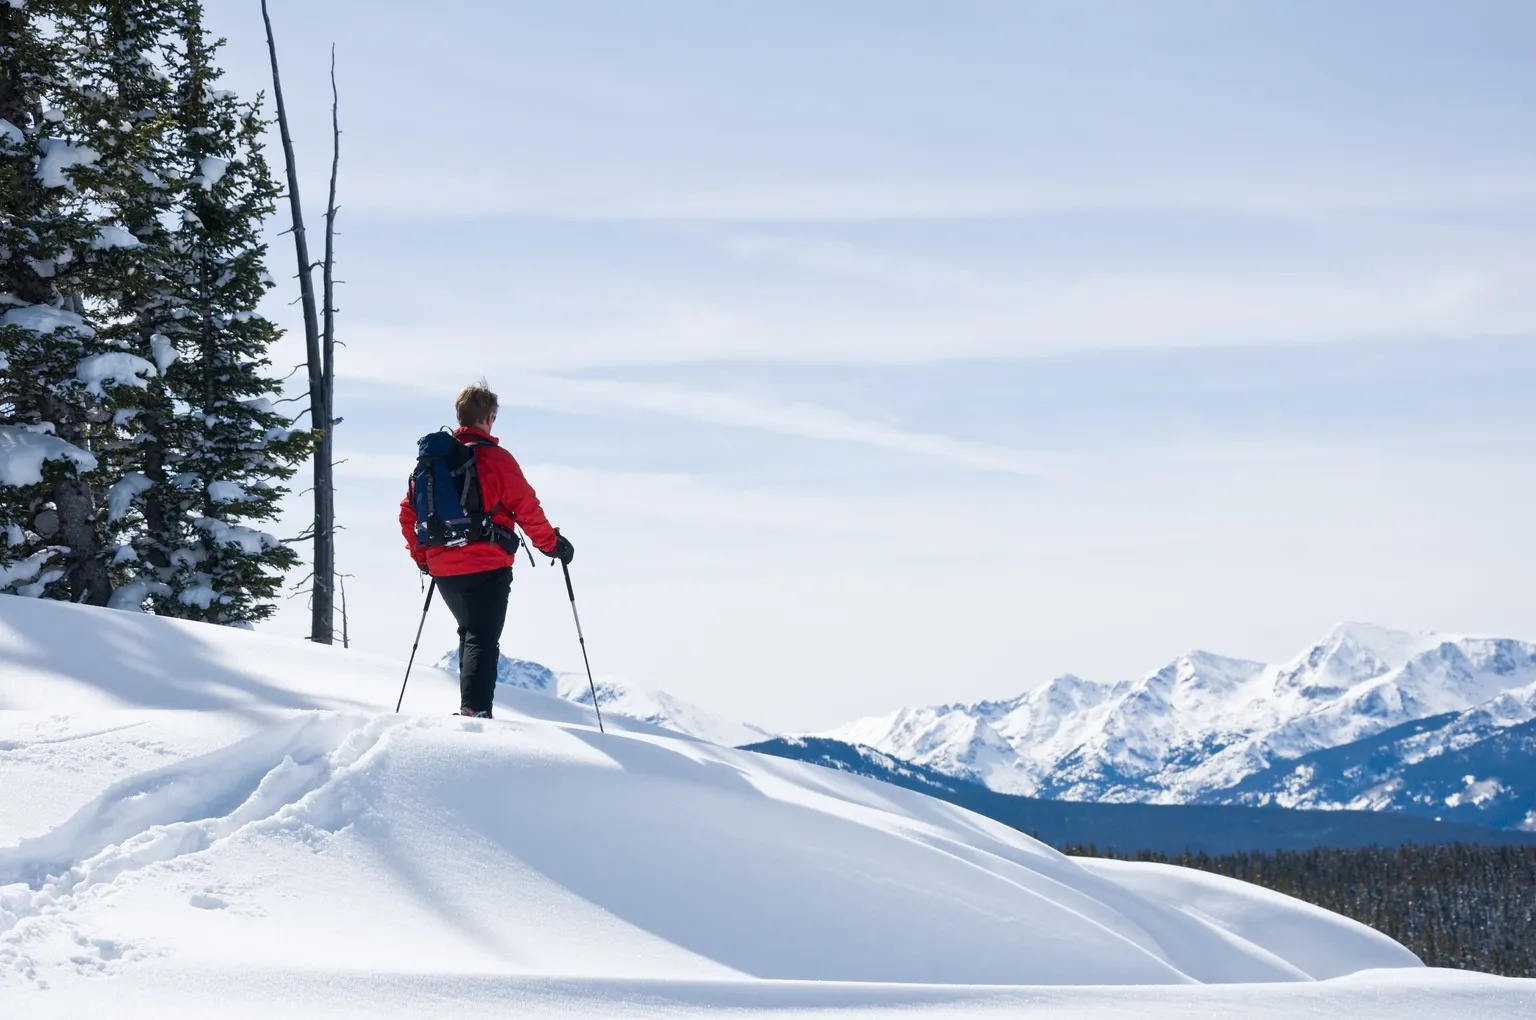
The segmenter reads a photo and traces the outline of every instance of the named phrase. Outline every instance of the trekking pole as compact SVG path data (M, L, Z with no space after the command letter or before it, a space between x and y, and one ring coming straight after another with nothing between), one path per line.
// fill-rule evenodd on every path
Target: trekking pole
M580 644L587 673L600 732L605 732L603 725L594 682L583 635L568 566L562 559L561 564Z
M406 670L395 712L399 714L409 676L419 644L428 610L435 590L435 577L428 587L421 619Z

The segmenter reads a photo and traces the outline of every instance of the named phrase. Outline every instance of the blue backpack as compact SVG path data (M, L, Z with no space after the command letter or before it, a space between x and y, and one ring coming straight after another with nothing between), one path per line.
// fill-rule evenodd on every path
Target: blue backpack
M518 542L515 532L494 522L495 508L485 509L476 468L474 448L485 443L464 443L446 429L423 436L418 442L418 457L411 484L417 521L415 531L417 541L420 546L460 547L474 542L493 541L512 552L516 550Z

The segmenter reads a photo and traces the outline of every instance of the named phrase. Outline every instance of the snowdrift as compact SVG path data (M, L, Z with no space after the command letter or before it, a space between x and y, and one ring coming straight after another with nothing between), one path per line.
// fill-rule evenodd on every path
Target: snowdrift
M1075 861L995 822L917 793L795 762L714 746L616 715L601 736L587 708L537 693L500 689L496 721L451 718L457 686L445 673L420 667L400 716L392 714L401 664L305 643L106 610L0 598L0 1001L23 1001L29 1017L110 1005L114 1013L322 1011L424 1015L450 996L495 1012L589 1015L659 1003L670 1013L723 1008L937 1007L1019 1012L1019 994L952 987L1329 983L1365 1002L1384 1003L1382 981L1426 1004L1446 980L1448 1006L1478 989L1491 1009L1518 1002L1527 983L1435 977L1397 943L1347 919L1241 883L1159 866Z

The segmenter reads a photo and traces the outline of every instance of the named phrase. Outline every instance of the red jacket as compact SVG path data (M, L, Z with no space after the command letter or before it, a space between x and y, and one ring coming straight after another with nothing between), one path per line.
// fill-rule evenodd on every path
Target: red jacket
M554 550L557 535L546 518L536 494L511 454L499 446L499 440L480 429L464 426L454 432L459 440L484 444L473 447L484 506L494 509L493 520L504 527L520 526L535 547L547 553ZM407 494L400 504L399 522L412 558L434 576L452 576L497 569L512 565L514 555L492 542L478 542L458 547L418 546L415 535L416 517L412 487L408 486Z

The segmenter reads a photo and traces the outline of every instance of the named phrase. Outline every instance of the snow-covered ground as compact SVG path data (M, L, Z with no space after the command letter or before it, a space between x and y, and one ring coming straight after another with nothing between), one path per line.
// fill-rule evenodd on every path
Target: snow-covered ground
M1536 1008L1536 983L1427 970L1393 941L1350 921L1246 884L1161 866L1072 861L1010 829L938 801L853 776L704 743L617 716L600 736L586 707L537 693L501 688L494 722L450 717L457 693L448 675L422 667L395 716L400 663L266 636L18 598L0 598L0 1016L454 1016L858 1016L1195 1017L1526 1017Z

